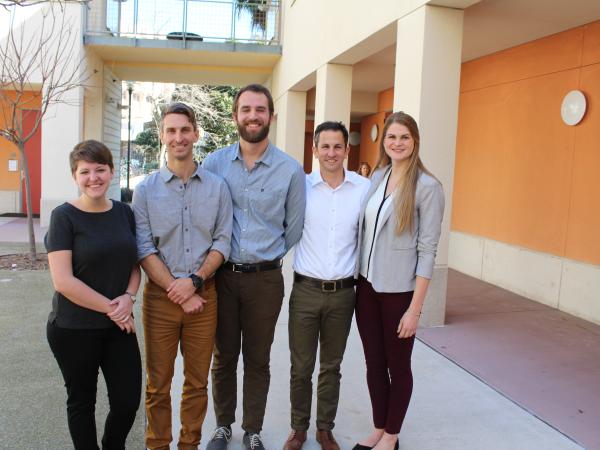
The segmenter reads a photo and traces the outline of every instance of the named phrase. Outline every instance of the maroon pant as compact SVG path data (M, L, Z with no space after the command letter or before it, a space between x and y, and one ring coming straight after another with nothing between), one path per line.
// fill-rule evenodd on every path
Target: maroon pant
M361 276L358 281L356 307L356 319L365 355L367 370L367 382L371 400L374 426L384 430L390 434L399 434L412 394L413 382L411 367L411 356L414 343L414 336L410 338L398 338L397 331L400 319L410 305L413 292L393 293L377 293L366 279Z

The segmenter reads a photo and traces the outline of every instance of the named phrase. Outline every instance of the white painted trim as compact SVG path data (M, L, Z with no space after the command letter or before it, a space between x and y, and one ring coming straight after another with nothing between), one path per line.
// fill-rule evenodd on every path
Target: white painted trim
M450 236L449 267L474 277L587 320L600 324L600 266L585 263L505 243L479 236L455 231L451 231Z

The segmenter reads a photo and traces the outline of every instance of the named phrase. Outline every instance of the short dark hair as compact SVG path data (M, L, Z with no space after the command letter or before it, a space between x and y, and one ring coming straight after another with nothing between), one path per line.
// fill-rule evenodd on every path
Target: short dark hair
M84 161L88 162L108 165L112 171L114 167L112 154L109 148L104 144L95 140L85 140L76 145L69 155L69 161L72 175L76 172L78 163L80 161Z
M161 113L160 127L160 131L162 131L165 117L170 114L181 114L187 117L192 125L195 132L198 128L197 126L196 115L194 109L188 105L182 102L172 102L163 109Z
M323 131L338 131L342 133L344 140L345 145L348 145L349 134L347 129L342 122L329 121L325 121L317 126L314 133L314 144L316 148L318 145L320 133Z
M236 94L234 98L232 112L237 113L238 104L240 96L244 93L248 91L265 95L268 101L268 105L270 116L273 116L274 112L274 102L271 94L268 88L262 85L258 84L250 84L241 88Z

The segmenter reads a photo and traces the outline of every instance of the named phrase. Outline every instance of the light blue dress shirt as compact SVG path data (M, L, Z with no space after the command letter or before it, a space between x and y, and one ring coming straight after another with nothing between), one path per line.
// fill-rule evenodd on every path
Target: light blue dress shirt
M254 263L282 258L287 252L301 237L304 219L305 205L305 174L299 163L270 143L260 159L256 161L252 169L247 168L239 148L239 142L209 154L203 163L203 168L218 175L225 180L229 188L233 202L233 231L229 261L236 263Z
M136 237L139 261L151 254L158 254L174 277L185 277L197 271L204 262L209 251L214 250L219 251L226 260L229 254L232 225L232 204L228 189L223 180L199 167L185 184L165 166L159 171L152 173L137 186L134 192L132 205L136 221Z

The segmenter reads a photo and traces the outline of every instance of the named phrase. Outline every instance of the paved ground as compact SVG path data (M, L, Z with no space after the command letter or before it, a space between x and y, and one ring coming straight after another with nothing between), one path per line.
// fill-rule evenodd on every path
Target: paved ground
M423 329L419 333L420 339L525 408L571 437L588 449L600 449L600 433L597 428L600 423L600 326L452 270L449 273L445 327Z
M64 403L65 393L60 374L45 339L45 322L50 306L52 290L48 272L0 272L0 405L0 449L71 449L67 428ZM511 450L581 449L577 444L424 344L417 342L414 354L415 392L400 439L401 448L422 450L451 449ZM369 430L371 421L362 349L354 326L344 362L340 405L335 432L343 450L350 449L359 438ZM287 347L287 306L284 306L278 323L272 355L272 381L263 436L267 449L280 449L289 430L289 353ZM127 449L143 449L143 409L141 409L128 442ZM100 382L97 423L101 429L106 412L105 390ZM213 406L209 404L209 412L204 428L203 449L214 425ZM179 367L173 388L174 401L179 398L181 390L181 371ZM234 425L234 440L230 448L234 450L241 448L241 430ZM305 449L317 449L312 428ZM289 264L286 264L286 279L289 280ZM0 244L0 250L15 246ZM0 242L3 235L0 224Z

